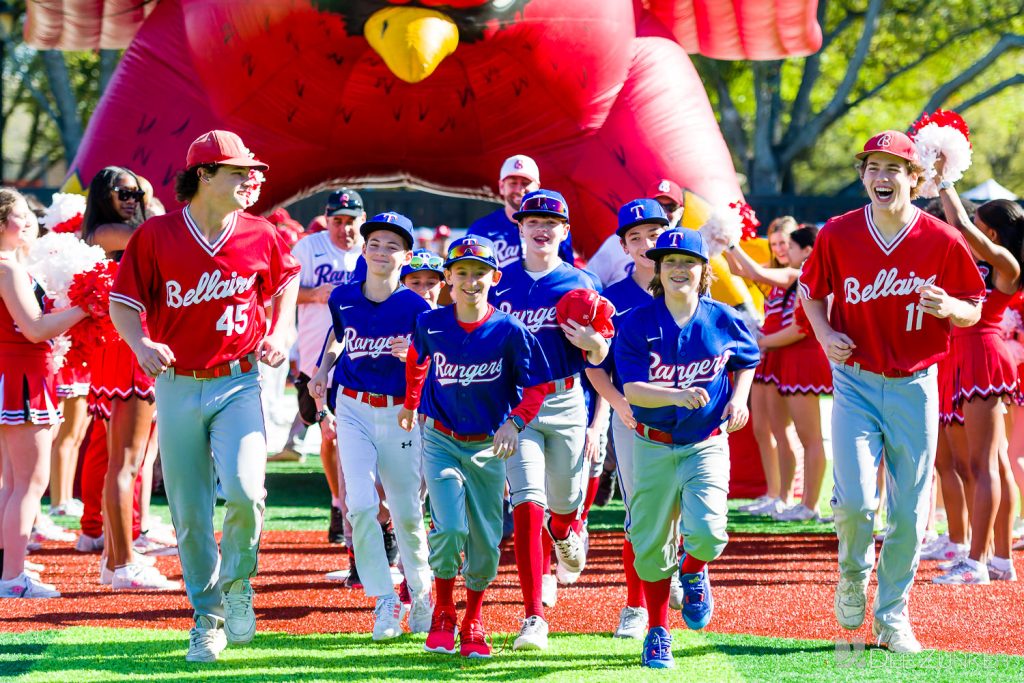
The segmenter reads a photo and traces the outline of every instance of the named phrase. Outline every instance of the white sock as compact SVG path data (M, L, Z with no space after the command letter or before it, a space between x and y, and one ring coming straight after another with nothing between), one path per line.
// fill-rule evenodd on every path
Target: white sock
M1010 559L994 556L990 558L990 563L992 567L1001 571L1006 571L1010 569L1012 565Z

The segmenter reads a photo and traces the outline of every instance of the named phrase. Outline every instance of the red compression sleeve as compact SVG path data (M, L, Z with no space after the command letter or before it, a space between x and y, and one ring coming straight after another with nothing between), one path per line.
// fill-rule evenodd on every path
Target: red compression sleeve
M417 355L414 347L411 342L407 353L406 368L406 395L404 403L405 408L411 410L416 410L419 406L422 394L422 390L426 379L430 363L429 356L422 365L416 363Z
M547 383L523 389L523 397L519 405L514 408L511 413L521 418L525 424L529 424L537 415L547 395L551 393L552 387L551 383Z

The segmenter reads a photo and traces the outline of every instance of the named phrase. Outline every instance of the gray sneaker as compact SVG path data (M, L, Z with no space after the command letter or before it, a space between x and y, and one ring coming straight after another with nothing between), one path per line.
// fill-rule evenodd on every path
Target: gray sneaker
M228 642L232 644L242 644L250 642L253 638L256 630L256 619L253 607L253 600L254 592L248 580L244 579L238 579L232 583L224 593L223 598L226 618L224 628Z
M433 616L434 607L429 586L423 589L423 595L414 595L411 603L411 607L408 616L408 625L411 633L429 633Z
M859 628L864 622L866 607L866 583L855 582L841 577L836 589L834 601L834 607L835 615L840 625L844 628L852 630Z
M641 640L645 638L648 630L648 613L646 609L641 607L633 607L625 606L620 613L620 621L618 627L612 637L619 638L636 639Z
M216 662L219 655L227 646L227 641L223 626L223 621L213 616L204 615L197 618L195 627L191 628L189 648L185 658L187 662Z

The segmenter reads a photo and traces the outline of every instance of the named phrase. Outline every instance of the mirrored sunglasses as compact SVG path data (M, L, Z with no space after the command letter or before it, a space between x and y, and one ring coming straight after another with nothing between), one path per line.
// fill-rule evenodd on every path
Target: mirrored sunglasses
M555 198L543 195L526 198L521 205L520 211L524 212L541 211L545 211L557 213L566 216L568 212L565 202L559 200Z
M409 268L414 271L423 269L436 270L442 269L444 261L441 257L434 255L424 256L414 255L409 264Z
M494 255L492 249L487 246L475 243L466 243L453 246L448 253L448 260L452 260L470 256L476 257L487 260L494 260Z

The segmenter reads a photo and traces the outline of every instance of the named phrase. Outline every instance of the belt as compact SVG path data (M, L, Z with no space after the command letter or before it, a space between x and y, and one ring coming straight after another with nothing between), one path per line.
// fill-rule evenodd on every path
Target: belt
M196 370L187 370L174 367L173 371L175 376L187 377L199 380L210 380L223 377L234 376L250 372L256 365L255 354L249 354L241 358L230 361L208 368Z
M544 386L548 389L548 393L555 393L572 389L575 385L575 374L567 377L549 382Z
M846 364L857 371L871 372L888 379L900 379L912 377L917 375L922 371L911 372L899 369L891 369L880 372L875 372L862 367L859 363L848 363Z
M376 408L391 407L398 405L404 402L404 396L401 397L369 392L360 392L347 388L342 388L340 392L344 395L362 402Z
M648 426L638 422L635 429L636 433L642 437L652 441L662 443L668 445L676 445L671 434ZM721 434L720 428L717 428L705 438L711 438Z
M471 434L467 435L457 433L447 427L442 423L432 418L427 418L427 424L437 431L452 438L457 441L469 443L474 442L481 442L489 440L494 437L486 434Z

